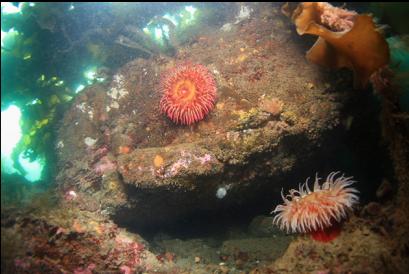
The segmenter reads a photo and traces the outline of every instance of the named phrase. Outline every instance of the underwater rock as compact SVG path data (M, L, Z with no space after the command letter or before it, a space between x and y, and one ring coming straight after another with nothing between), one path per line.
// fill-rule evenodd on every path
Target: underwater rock
M69 209L60 207L30 210L30 214L19 212L2 212L2 218L9 218L14 220L14 224L6 228L2 226L1 234L2 250L6 245L8 250L15 259L5 261L2 253L2 273L42 273L120 273L120 270L128 269L130 273L144 272L149 273L157 272L168 273L178 273L174 266L167 264L163 264L157 260L155 255L149 251L147 242L135 233L130 233L119 227L110 220L103 216L74 208Z
M363 209L363 213L371 216L375 216L380 215L380 214L382 210L382 205L376 202L369 202Z
M57 177L62 196L68 191L74 191L79 195L72 204L85 208L88 204L102 212L110 215L119 224L141 227L167 223L203 211L219 211L223 208L242 206L260 199L260 194L272 193L283 186L291 186L293 182L285 181L285 177L293 170L309 163L309 159L315 157L324 136L339 124L339 109L345 95L344 88L332 83L331 76L324 74L316 67L305 61L299 46L292 38L289 23L285 25L279 16L260 17L260 10L266 11L267 7L254 8L251 20L246 20L228 33L218 30L195 43L180 47L176 59L157 55L149 60L141 59L133 60L118 70L112 78L111 83L94 85L87 88L76 98L71 109L65 114L57 139L65 144L58 151L58 161L59 173ZM214 109L202 120L190 126L176 125L160 112L161 93L160 86L161 74L177 64L181 59L204 65L214 76L218 89ZM93 146L87 146L83 141L87 136L97 140ZM226 192L222 199L217 198L216 192L223 186ZM306 89L307 83L313 83L313 88ZM279 14L279 8L275 7L275 13ZM326 92L330 84L332 92Z
M298 237L295 241L291 242L288 248L282 257L277 260L266 269L262 269L265 271L284 273L321 273L324 265L327 273L346 273L350 272L357 273L406 273L407 260L404 256L392 255L395 251L393 241L386 237L373 231L367 221L361 218L353 217L345 224L339 237L330 243L323 243L311 240L306 237Z
M372 15L359 15L355 12L340 8L334 7L328 3L322 2L302 2L293 11L288 4L283 7L283 12L290 17L295 24L299 35L307 34L311 34L319 36L316 42L313 46L307 53L307 59L316 64L334 69L345 67L351 69L354 73L354 87L361 89L366 87L371 75L379 69L389 64L389 48L385 38L380 30L375 24Z
M385 199L391 196L393 189L392 185L391 184L388 180L384 179L378 188L377 187L376 193L376 197L380 199Z

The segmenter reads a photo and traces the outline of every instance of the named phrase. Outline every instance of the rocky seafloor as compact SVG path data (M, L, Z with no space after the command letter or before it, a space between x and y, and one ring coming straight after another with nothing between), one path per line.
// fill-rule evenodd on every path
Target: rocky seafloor
M272 226L272 217L254 214L245 226L224 225L213 234L182 239L160 228L171 224L190 225L185 220L191 218L201 219L201 214L217 216L209 219L217 225L219 213L225 210L241 210L266 203L266 196L270 196L271 208L280 201L280 190L293 188L317 171L327 173L342 165L342 160L334 156L343 146L354 119L358 125L365 124L367 100L357 103L355 98L361 99L366 95L355 95L349 74L329 72L307 62L304 57L307 48L287 18L281 15L279 7L268 4L253 4L251 17L237 23L233 17L230 25L199 36L192 42L179 48L175 57L159 56L131 61L114 73L108 83L91 85L80 94L65 115L58 133L57 150L59 171L56 180L57 199L45 208L30 206L26 209L2 208L2 263L2 270L23 273L403 273L408 265L408 243L402 230L407 226L407 216L396 196L397 185L408 179L404 167L397 170L402 175L392 183L373 181L371 177L360 174L366 184L356 187L362 191L372 191L374 202L362 206L344 223L341 235L330 243L318 243L304 235L286 235ZM217 85L217 97L215 107L205 119L191 126L177 126L159 111L160 94L158 89L161 73L174 66L187 61L202 64L214 75ZM369 136L358 135L366 131L355 125L360 144L373 143ZM145 239L141 231L154 231ZM225 196L216 195L221 188L225 191ZM354 161L373 158L370 154Z

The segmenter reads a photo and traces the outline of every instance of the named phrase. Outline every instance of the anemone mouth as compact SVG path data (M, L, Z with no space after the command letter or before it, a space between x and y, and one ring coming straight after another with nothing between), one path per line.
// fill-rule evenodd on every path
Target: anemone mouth
M194 84L191 80L187 79L185 79L178 81L175 85L173 94L173 98L175 101L179 101L182 105L187 105L194 102L195 98L197 98L197 92L196 88Z

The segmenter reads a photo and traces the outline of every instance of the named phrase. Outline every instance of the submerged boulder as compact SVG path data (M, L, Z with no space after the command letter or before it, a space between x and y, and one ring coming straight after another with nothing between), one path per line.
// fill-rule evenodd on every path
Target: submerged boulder
M58 136L59 173L57 179L62 195L72 190L78 194L78 206L88 210L104 212L123 223L131 223L137 226L151 225L173 221L201 210L218 210L236 205L243 205L266 193L277 193L286 183L293 186L295 182L285 182L285 177L295 169L305 165L315 155L326 133L339 124L341 102L346 93L341 90L339 78L336 86L333 78L305 60L304 50L291 26L277 8L273 9L258 5L251 17L230 30L219 30L209 34L203 34L190 44L180 48L175 58L157 56L147 60L139 59L130 62L118 70L108 84L96 84L84 90L76 99L71 108L65 115ZM162 96L159 86L162 73L184 61L202 64L213 74L217 87L215 107L204 119L190 126L177 125L160 112L159 104Z

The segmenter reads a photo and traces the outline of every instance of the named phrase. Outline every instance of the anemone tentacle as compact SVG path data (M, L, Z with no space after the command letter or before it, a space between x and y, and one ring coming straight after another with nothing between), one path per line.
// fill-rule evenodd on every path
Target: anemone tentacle
M289 194L284 195L282 189L281 194L284 204L279 205L271 212L277 215L273 218L273 223L279 226L283 230L290 232L295 232L306 233L315 231L319 229L324 229L332 225L333 220L339 222L346 217L349 210L360 201L356 194L360 191L350 186L355 182L352 177L338 176L339 172L331 172L322 184L318 183L320 179L316 173L313 190L311 191L308 184L309 178L302 184L299 184L298 190L293 189L289 190Z

